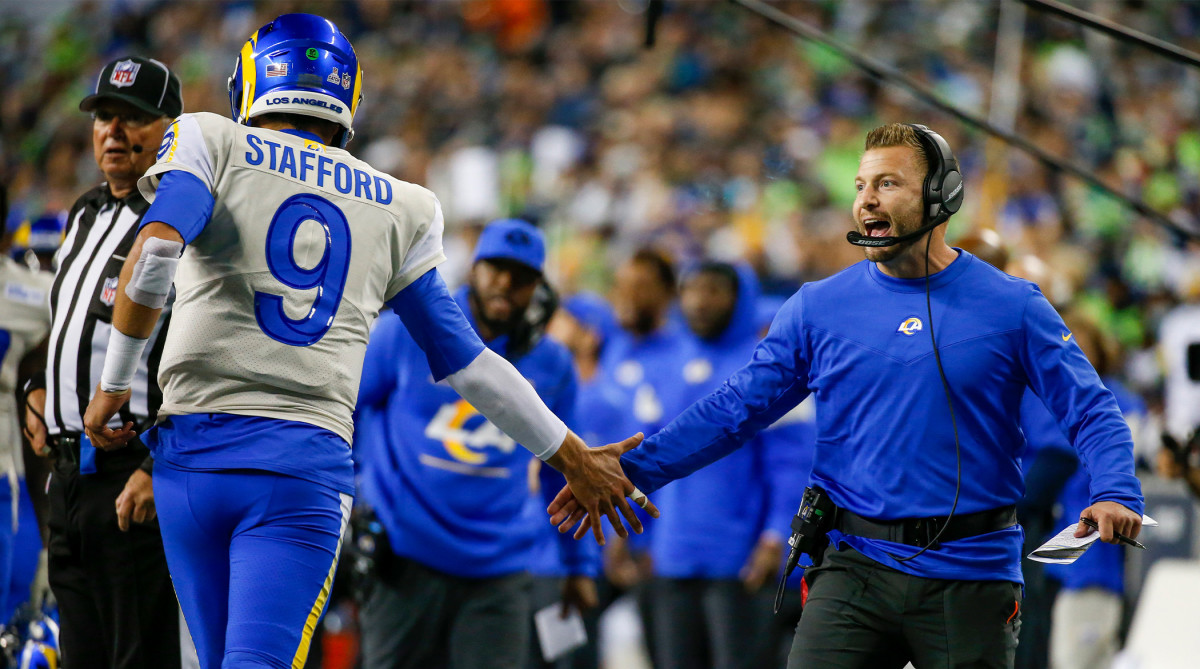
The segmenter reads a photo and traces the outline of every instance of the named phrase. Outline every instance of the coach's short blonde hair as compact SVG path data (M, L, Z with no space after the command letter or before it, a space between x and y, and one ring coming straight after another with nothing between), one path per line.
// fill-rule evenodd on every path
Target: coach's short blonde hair
M908 146L916 152L920 169L924 171L928 170L929 162L925 147L920 140L916 130L911 125L899 123L891 123L872 129L866 137L864 150L900 146Z

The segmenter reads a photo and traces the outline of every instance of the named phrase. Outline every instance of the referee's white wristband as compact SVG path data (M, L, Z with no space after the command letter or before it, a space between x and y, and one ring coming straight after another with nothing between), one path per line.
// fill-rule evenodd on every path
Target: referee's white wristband
M120 332L115 327L111 329L100 385L102 392L121 392L129 389L136 374L141 357L148 340L131 337Z

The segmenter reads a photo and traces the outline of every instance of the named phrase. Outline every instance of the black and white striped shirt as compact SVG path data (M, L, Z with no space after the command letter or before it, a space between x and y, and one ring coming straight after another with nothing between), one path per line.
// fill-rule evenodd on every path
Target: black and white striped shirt
M50 295L52 317L46 375L46 421L51 435L83 432L83 415L102 374L120 271L136 237L139 222L149 205L136 189L122 200L113 197L106 183L80 196L69 214L65 239L56 257L55 276ZM132 420L139 432L152 422L163 399L156 377L170 314L167 308L155 329L145 350L133 383L131 400L110 423L115 427Z

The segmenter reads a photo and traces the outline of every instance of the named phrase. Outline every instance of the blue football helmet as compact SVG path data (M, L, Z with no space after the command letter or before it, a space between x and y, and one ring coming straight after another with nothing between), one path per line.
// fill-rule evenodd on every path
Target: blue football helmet
M333 141L343 149L353 136L353 118L361 98L361 69L351 43L331 21L311 14L286 14L278 17L255 32L242 48L228 83L232 119L247 126L251 118L265 113L289 113L311 116L335 122L344 128Z

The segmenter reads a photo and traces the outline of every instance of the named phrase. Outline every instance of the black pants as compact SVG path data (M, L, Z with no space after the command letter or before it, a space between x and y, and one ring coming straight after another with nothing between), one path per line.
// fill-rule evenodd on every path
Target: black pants
M180 612L167 568L157 521L146 524L132 523L129 532L119 531L114 502L146 454L144 449L131 449L98 454L99 473L80 476L77 465L62 456L55 465L49 488L49 581L59 607L61 631L60 644L64 665L73 669L178 669L181 665L181 645L180 634Z
M532 576L525 572L492 578L470 579L449 575L408 559L397 557L389 551L377 551L374 577L366 584L360 616L362 666L366 669L525 669L529 648Z
M1012 669L1020 623L1020 585L1011 582L946 580L914 577L878 563L849 548L836 551L827 549L822 567L808 570L809 593L788 660L788 669L901 669L909 660L919 669Z
M654 639L656 669L701 669L707 667L715 669L762 669L750 663L769 629L771 614L770 596L765 590L756 594L747 593L741 581L734 579L659 579L652 583L654 613L651 633Z

